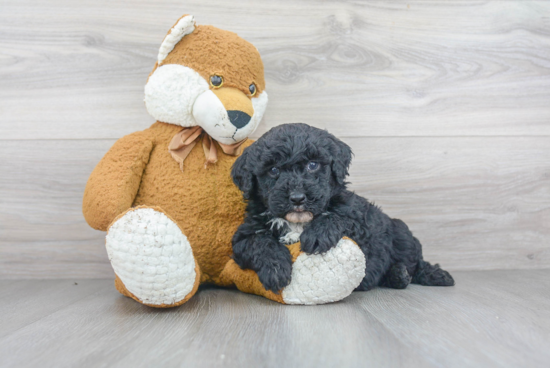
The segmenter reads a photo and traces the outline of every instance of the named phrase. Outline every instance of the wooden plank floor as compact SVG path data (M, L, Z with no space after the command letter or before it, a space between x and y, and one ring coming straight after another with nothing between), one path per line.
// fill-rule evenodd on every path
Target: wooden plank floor
M46 367L128 366L249 367L366 367L370 366L473 367L548 367L550 355L550 270L465 271L453 273L458 285L451 288L428 288L414 285L405 290L378 289L368 292L356 292L342 302L321 306L284 306L256 296L248 295L232 290L205 288L184 306L167 310L151 309L119 295L114 288L112 280L38 280L0 281L0 367Z

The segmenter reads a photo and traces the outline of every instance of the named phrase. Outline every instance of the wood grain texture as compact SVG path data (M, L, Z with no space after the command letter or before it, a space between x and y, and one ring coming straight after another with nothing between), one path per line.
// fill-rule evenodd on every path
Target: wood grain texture
M238 1L134 1L4 0L0 5L0 278L113 278L104 247L104 234L88 228L81 215L81 197L89 173L115 140L126 134L146 128L153 122L143 106L143 85L154 64L160 42L175 20L183 13L194 14L198 22L234 31L257 46L264 60L270 104L255 138L277 124L300 121L329 130L350 143L356 154L351 176L352 189L381 205L389 215L404 219L424 244L426 258L450 269L550 268L550 52L550 1L412 1L284 0L276 2Z
M392 138L365 138L345 139L355 152L351 173L351 188L381 206L390 216L403 219L424 245L424 253L427 260L440 263L449 269L550 268L550 262L550 137L499 137L441 138L396 137ZM0 148L0 157L17 157L17 160L0 161L0 172L11 173L0 177L0 278L44 278L71 277L90 278L113 277L104 248L104 233L90 229L81 214L82 193L89 174L102 156L115 141L111 140L70 141L45 141L40 143L40 155L35 154L36 141L5 141Z
M452 269L550 268L550 138L517 137L513 138L493 137L437 138L367 138L345 139L355 151L350 180L357 193L379 204L389 216L403 219L422 242L425 258L433 262L438 262Z
M178 366L201 367L320 367L545 367L550 357L547 345L550 334L550 296L547 291L550 286L550 270L459 272L454 274L457 285L451 288L434 288L412 285L404 290L378 289L367 292L356 292L341 302L320 306L287 306L236 291L210 288L200 290L191 301L178 308L163 310L148 308L118 294L109 280L80 280L76 286L72 280L20 282L14 290L14 282L0 281L0 295L12 294L10 298L0 299L0 359L3 367L37 366L46 367L75 367L102 366L117 367ZM8 322L14 318L18 319L18 329Z
M0 297L0 307L1 319L0 338L5 336L39 320L99 291L104 292L106 284L104 280L60 280L46 282L42 282L35 280L20 280L0 281L0 289L3 293ZM110 285L114 287L112 281Z
M9 173L0 176L0 264L0 276L14 278L49 278L64 277L97 278L114 276L105 251L104 233L92 229L85 222L82 213L82 198L85 185L89 176L95 165L112 145L113 141L43 141L37 146L37 141L4 141L0 147L0 172Z
M154 64L160 42L181 13L193 13L200 24L211 24L234 31L257 46L264 58L270 103L263 123L256 135L277 124L300 121L329 129L342 136L550 135L550 109L547 102L550 98L550 2L546 1L381 1L338 1L286 0L274 2L241 1L237 3L224 1L136 1L4 0L0 5L0 46L2 50L0 74L0 138L5 139L68 139L117 138L150 125L152 121L143 107L143 86Z
M359 302L365 310L372 314L400 339L405 339L422 355L430 358L431 362L442 367L486 366L515 367L525 366L542 367L548 364L548 352L546 347L550 333L550 315L547 311L547 306L550 299L548 277L550 270L521 272L507 271L465 273L457 273L457 287L440 290L419 287L408 293L399 293L392 290L376 289L370 300L358 293L352 294L350 302ZM540 295L536 295L543 290L547 291ZM431 316L437 316L438 321L434 320Z

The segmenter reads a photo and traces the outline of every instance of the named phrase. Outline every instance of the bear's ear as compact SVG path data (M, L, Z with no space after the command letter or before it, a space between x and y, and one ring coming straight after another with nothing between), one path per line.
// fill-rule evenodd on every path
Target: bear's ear
M336 181L339 185L343 185L347 176L349 175L349 168L353 154L351 148L347 144L333 136L332 135L331 139L334 146L331 150L332 158L331 170Z
M185 36L192 33L195 29L195 21L193 15L183 15L171 29L164 39L159 49L158 58L159 67L164 60L173 49L176 45Z
M243 192L243 197L249 200L253 190L254 184L254 175L250 167L251 163L251 147L247 147L244 151L237 159L233 165L231 172L231 176L233 181L238 188Z

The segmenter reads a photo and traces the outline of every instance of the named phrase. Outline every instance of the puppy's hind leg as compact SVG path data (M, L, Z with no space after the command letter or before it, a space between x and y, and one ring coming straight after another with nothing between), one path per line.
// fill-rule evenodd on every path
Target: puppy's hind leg
M418 284L426 286L452 286L455 284L454 280L450 274L446 271L441 268L438 264L432 265L424 260L420 260L418 264L417 269L412 279L412 284Z
M393 259L397 262L393 267L402 263L412 277L411 283L427 286L454 286L454 281L451 275L446 271L440 268L438 264L433 265L423 260L422 251L422 247L418 239L415 238L407 226L403 221L397 219L393 219L393 233L394 237L393 242L394 249ZM400 274L397 269L395 274ZM391 275L393 268L389 272Z
M385 286L390 288L399 289L405 289L411 282L412 278L408 272L406 267L404 263L397 263L393 265L385 276L381 286Z

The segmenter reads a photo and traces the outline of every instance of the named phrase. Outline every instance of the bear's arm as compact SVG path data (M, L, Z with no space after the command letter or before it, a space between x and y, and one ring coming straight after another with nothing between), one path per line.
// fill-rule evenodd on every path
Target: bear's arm
M105 231L114 219L132 206L140 185L142 174L149 160L150 154L153 148L153 142L146 131L134 133L121 138L116 142L97 165L89 177L84 193L83 202L83 214L88 224L94 229Z

